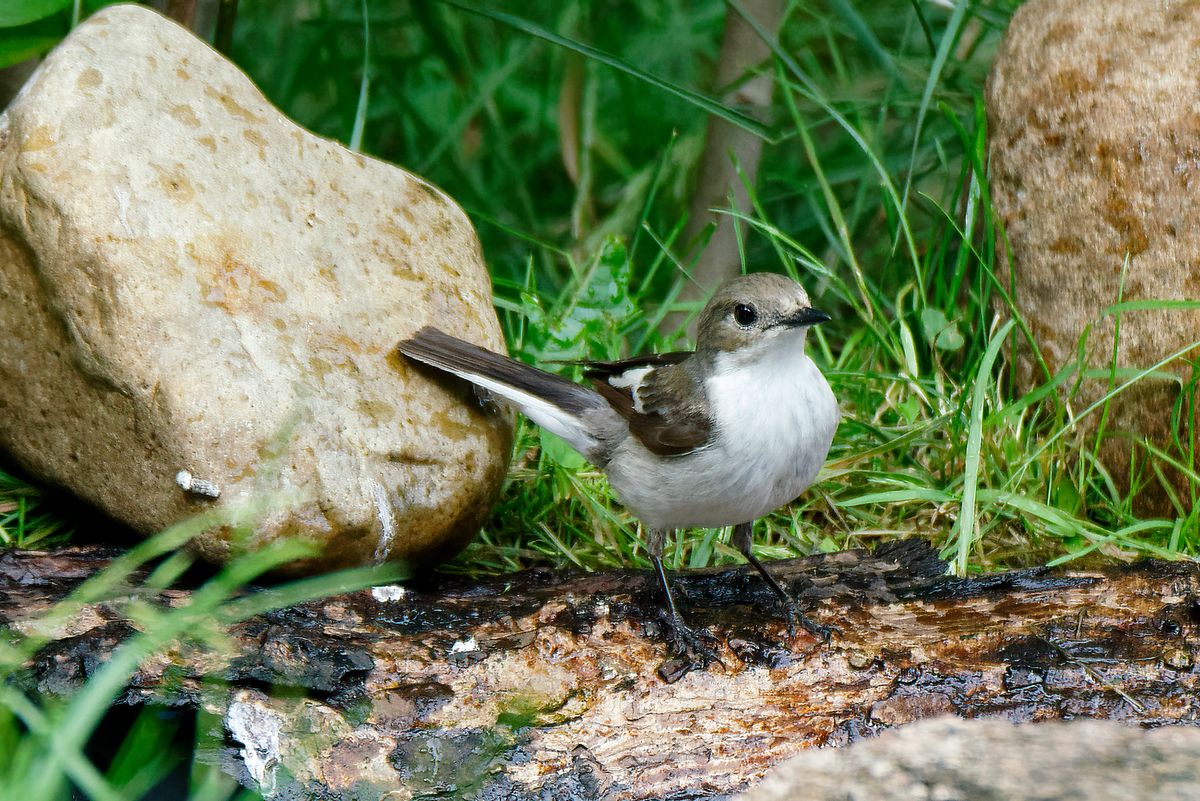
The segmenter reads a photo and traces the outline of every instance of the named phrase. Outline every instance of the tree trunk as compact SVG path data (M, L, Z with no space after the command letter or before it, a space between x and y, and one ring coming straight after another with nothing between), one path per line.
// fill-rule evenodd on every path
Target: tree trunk
M1021 721L1073 717L1114 718L1148 725L1195 720L1200 688L1195 659L1200 638L1200 570L1192 563L1146 562L1094 572L1025 571L967 579L945 578L943 566L924 543L909 542L772 564L817 621L840 629L824 646L803 632L790 639L760 578L742 568L692 571L675 577L678 598L688 619L715 634L723 663L665 683L657 672L667 654L657 638L659 597L652 574L635 572L563 575L539 571L421 591L384 588L345 595L254 618L232 628L232 659L179 647L142 665L123 700L202 705L222 722L226 767L270 798L409 798L448 792L452 797L590 799L708 798L744 789L780 760L814 746L840 745L902 723L945 713ZM76 548L55 553L9 552L0 557L0 624L34 616L107 561L96 549ZM30 679L43 691L66 692L88 677L127 633L116 602L86 610L32 662ZM171 590L165 602L185 604L187 593ZM214 675L224 690L205 691Z
M704 302L720 284L742 272L738 241L746 226L728 214L713 210L729 209L745 214L752 212L747 184L755 186L764 142L760 137L714 115L708 119L705 144L682 241L688 247L695 245L709 226L714 226L712 234L690 271L691 280L683 280L678 302ZM738 11L728 6L715 83L724 94L720 100L727 105L737 107L758 118L765 119L770 109L774 80L769 68L770 47ZM788 5L782 0L744 0L745 13L772 36L777 35ZM678 329L688 315L682 312L674 312L664 317L659 331L669 335ZM750 71L768 61L768 70L742 81ZM688 337L694 340L697 321L694 317L687 326Z

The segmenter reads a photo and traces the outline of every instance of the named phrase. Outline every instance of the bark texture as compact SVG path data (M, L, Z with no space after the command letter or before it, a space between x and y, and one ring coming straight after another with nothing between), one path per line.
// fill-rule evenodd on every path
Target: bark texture
M687 618L716 636L724 664L666 683L656 672L667 656L657 637L658 598L652 574L632 572L574 575L535 571L477 583L413 589L379 588L278 611L240 624L230 632L231 658L179 646L141 666L123 700L202 705L222 722L227 767L270 798L416 798L434 795L490 799L683 799L721 797L747 788L778 762L814 746L838 746L910 721L944 714L1026 721L1087 716L1152 725L1195 720L1200 679L1195 665L1200 636L1200 571L1195 564L1150 562L1086 572L1029 571L953 580L924 543L910 542L772 564L816 621L840 629L826 646L802 633L789 640L767 587L744 568L692 571L674 579ZM0 556L0 623L18 627L108 562L103 551L73 549L54 553L10 552ZM66 692L85 679L129 633L119 600L86 609L32 664L30 681L45 691ZM169 591L158 599L173 606L188 602L186 591ZM204 691L217 676L223 691Z

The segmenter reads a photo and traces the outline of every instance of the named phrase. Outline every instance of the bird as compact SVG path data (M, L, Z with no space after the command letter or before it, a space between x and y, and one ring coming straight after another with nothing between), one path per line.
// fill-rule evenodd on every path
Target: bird
M462 379L512 404L534 423L556 435L604 473L617 498L646 528L646 548L662 590L667 638L676 654L703 668L719 659L706 637L688 626L678 611L662 561L666 537L673 529L733 527L731 542L762 577L780 602L791 634L797 621L809 632L827 641L832 629L812 622L752 550L752 522L794 500L813 483L829 452L840 417L838 401L823 374L805 351L806 335L810 327L831 320L830 315L813 307L803 285L778 273L756 272L733 277L718 287L699 315L694 350L636 356L622 360L582 362L586 386L425 326L397 346L404 356Z

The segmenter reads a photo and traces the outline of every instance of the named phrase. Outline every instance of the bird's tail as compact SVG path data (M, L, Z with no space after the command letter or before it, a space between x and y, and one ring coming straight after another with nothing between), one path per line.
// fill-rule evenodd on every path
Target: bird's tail
M589 388L449 335L427 325L410 338L399 342L398 350L405 356L457 376L510 401L533 422L559 436L584 456L592 456L600 446L594 432L589 432L584 418L587 413L604 407L605 403L599 394Z

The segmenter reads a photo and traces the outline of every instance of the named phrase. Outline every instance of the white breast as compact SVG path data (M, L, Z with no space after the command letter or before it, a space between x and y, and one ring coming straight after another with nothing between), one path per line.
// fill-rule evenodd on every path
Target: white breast
M802 339L797 347L773 347L759 358L746 360L722 354L705 386L717 430L712 445L678 457L660 457L649 452L632 437L618 448L607 469L611 485L625 504L651 528L716 527L751 521L793 500L814 480L827 455L839 417L836 398L814 363L803 353Z

